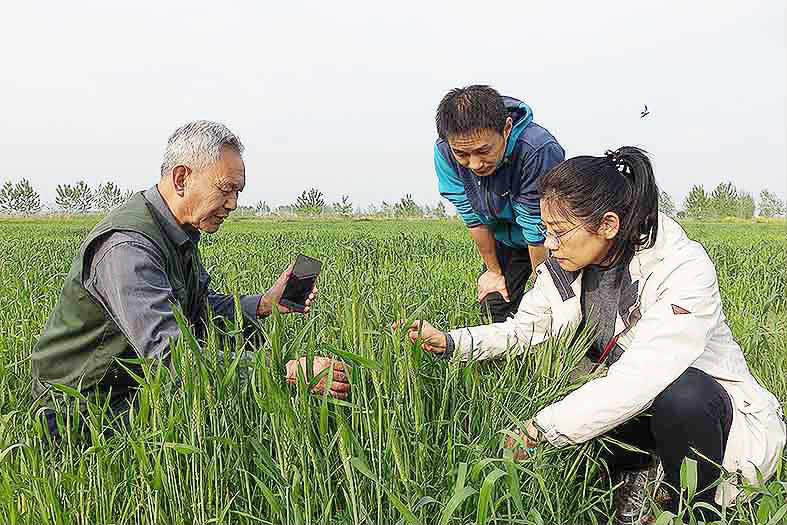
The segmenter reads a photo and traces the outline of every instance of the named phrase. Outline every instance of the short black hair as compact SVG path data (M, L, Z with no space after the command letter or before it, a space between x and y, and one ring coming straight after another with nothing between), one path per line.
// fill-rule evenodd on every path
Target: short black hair
M492 87L485 85L472 85L466 87L453 89L446 94L438 105L435 121L439 138L446 140L450 137L466 135L481 130L492 130L502 134L504 129L508 113L501 95Z

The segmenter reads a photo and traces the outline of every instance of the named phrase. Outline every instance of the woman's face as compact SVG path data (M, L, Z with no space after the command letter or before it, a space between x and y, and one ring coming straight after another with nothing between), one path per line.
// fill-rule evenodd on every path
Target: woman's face
M570 219L556 211L561 204L553 199L541 199L541 216L547 231L546 239L544 245L565 271L574 271L582 269L590 265L596 265L604 263L614 239L619 230L619 219L616 213L612 212L606 213L598 229L594 231L591 227L580 222L576 219Z

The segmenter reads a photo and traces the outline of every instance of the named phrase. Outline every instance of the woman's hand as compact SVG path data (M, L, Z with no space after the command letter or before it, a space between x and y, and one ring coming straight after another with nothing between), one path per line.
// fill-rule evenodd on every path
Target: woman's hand
M434 353L443 353L446 349L446 337L444 333L432 326L429 322L422 320L415 320L407 329L407 335L412 342L416 344L420 331L420 336L422 340L422 348L426 351ZM393 324L392 329L396 329L404 326L405 320L399 320Z
M522 461L528 457L542 439L541 433L535 425L532 418L524 423L523 429L515 428L512 431L521 437L525 444L525 448L522 448L519 440L511 436L507 436L503 446L507 448L513 449L513 457L514 461Z

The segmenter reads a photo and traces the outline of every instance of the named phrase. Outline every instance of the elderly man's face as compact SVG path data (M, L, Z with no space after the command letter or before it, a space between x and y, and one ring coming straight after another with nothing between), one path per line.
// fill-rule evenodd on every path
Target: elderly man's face
M207 233L215 233L229 214L237 208L238 196L245 186L245 167L239 152L225 147L219 160L212 166L198 173L192 173L186 185L185 197L189 210L190 224L196 228Z

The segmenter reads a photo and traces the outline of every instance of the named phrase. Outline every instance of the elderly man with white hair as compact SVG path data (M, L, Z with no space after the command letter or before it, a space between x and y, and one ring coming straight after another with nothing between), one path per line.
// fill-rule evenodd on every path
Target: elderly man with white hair
M208 121L195 121L178 128L169 138L158 184L143 192L135 194L125 203L105 217L86 237L74 259L58 301L32 353L33 397L44 403L49 434L58 437L57 413L59 389L52 389L51 384L60 384L78 390L89 399L103 403L108 398L113 415L124 414L132 404L136 383L119 361L128 358L170 359L170 342L180 336L172 306L177 305L197 330L204 326L209 313L234 321L235 309L233 296L215 293L210 287L210 278L201 261L199 249L200 232L215 233L237 205L238 196L245 186L244 147L238 137L222 124ZM290 270L283 273L265 294L240 296L244 330L255 325L252 321L269 315L274 307L284 314L292 310L278 304ZM330 395L345 399L350 387L342 365L318 356L312 365L315 375L328 366L334 366ZM304 358L286 364L287 381L293 381L299 365L305 370ZM314 299L316 289L306 302L306 312Z

